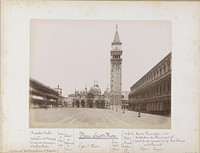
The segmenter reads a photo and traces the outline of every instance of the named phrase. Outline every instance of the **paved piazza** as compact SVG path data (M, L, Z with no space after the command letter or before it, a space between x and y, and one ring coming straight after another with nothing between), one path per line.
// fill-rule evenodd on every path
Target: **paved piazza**
M140 128L147 129L145 128L160 129L169 129L171 126L171 117L141 113L141 117L138 117L138 112L130 111L126 110L123 114L122 110L115 112L117 111L105 109L85 108L50 108L48 109L30 109L30 127L41 128L136 128Z

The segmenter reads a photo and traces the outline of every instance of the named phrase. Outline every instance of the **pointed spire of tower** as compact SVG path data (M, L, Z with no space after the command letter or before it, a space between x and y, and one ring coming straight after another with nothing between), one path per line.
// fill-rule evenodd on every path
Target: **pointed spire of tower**
M116 30L114 40L113 39L113 44L116 43L121 43L119 38L118 29L118 25L116 25Z

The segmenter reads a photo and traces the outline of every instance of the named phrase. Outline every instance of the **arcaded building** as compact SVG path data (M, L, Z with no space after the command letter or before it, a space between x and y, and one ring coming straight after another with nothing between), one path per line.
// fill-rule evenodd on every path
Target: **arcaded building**
M171 52L155 66L139 80L132 86L131 85L129 96L129 109L131 110L150 113L163 114L171 114Z
M30 79L30 85L29 89L30 95L30 108L40 107L57 107L59 105L58 101L60 98L60 96L58 92L54 89L49 87L38 81L31 78Z

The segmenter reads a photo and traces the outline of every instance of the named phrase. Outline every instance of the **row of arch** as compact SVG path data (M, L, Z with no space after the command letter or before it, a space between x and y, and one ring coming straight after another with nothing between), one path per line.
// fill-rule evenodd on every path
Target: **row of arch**
M113 55L113 58L120 58L120 55Z
M131 110L145 112L160 114L170 114L171 112L171 100L165 100L161 101L153 102L145 103L133 104L129 104L129 109Z
M77 100L72 103L72 107L81 108L104 108L102 109L106 108L106 102L103 100L96 100L96 101L92 99L87 99L86 101L84 100Z

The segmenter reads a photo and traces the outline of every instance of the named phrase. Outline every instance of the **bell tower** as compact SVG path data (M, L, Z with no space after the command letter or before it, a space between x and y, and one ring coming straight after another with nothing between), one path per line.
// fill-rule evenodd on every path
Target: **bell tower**
M111 56L110 63L111 61L110 84L110 101L111 109L115 109L117 112L120 108L121 109L122 102L121 100L122 82L122 58L121 58L123 50L122 52L121 48L122 44L120 41L118 31L118 27L116 24L116 30L114 39L111 45L112 47L110 54Z

